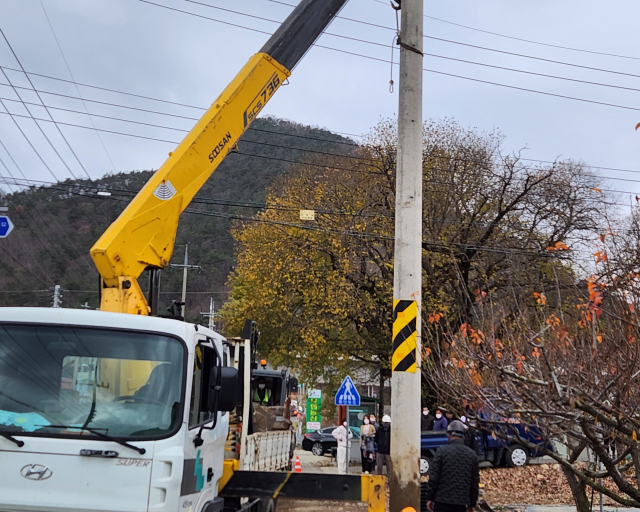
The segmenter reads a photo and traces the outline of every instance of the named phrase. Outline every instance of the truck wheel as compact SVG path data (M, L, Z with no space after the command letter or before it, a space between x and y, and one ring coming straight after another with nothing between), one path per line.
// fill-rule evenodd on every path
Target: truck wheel
M312 445L312 453L317 456L322 456L324 452L322 444L323 443L317 442Z
M527 465L529 461L529 454L526 448L525 448L520 445L510 445L505 452L505 462L508 467L519 467Z
M420 474L422 475L426 475L430 469L431 461L428 457L423 455L420 459Z

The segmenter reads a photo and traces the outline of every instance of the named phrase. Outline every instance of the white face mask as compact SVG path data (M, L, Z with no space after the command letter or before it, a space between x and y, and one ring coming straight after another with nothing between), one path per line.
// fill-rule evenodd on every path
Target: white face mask
M429 413L429 411L427 410L423 410L423 415L427 416Z
M347 422L345 422L347 421L343 422L343 425L346 429L347 425Z
M260 384L259 383L258 388L262 390L263 389L265 389L265 384Z
M364 419L364 424L369 424L369 420L368 419Z
M438 419L442 418L442 414L436 414L436 418Z
M374 418L370 418L370 422L373 423L375 422L375 418L373 417Z

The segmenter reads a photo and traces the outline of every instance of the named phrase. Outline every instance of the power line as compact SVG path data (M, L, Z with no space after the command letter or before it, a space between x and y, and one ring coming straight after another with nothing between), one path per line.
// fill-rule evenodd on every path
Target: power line
M215 217L218 217L250 222L259 222L305 230L314 231L360 238L372 238L386 240L394 240L393 236L367 232L355 231L338 230L323 228L316 226L293 223L262 218L248 217L197 210L186 208L183 213ZM428 246L427 251L431 249L450 250L453 246L465 250L471 249L481 252L490 252L508 254L514 254L527 255L537 257L555 257L561 259L565 258L561 255L552 251L539 252L515 249L507 249L488 246L476 246L472 244L452 243L448 245L437 241L427 241L421 242ZM120 201L127 201L112 197L108 197L92 196L101 199L108 199Z
M603 52L570 47L526 39L508 35L490 31L446 20L432 16L424 15L425 18L471 30L487 34L537 45L572 51L598 55L627 59L640 60L640 57L636 57ZM378 3L389 6L388 4L381 0L372 0ZM275 2L275 0L268 0L277 3L284 3L282 2Z
M121 90L107 88L90 84L83 83L28 71L27 74L57 81L69 83L77 86L81 86L115 93L154 101L169 104L186 107L203 111L207 111L206 107L196 106L172 101L155 97L141 95ZM122 108L138 110L145 112L191 120L198 122L199 118L177 115L169 113L143 109L139 109L121 104L109 103L67 95L62 95L48 91L38 90L38 92L45 94L56 95L76 100L87 101ZM304 138L357 146L358 144L352 142L329 140L316 137L304 136L289 134L283 134ZM331 134L343 134L352 137L362 137L359 135L331 130ZM0 66L1 69L20 72L20 70L5 66ZM251 126L252 130L270 132L265 130L261 130ZM30 90L32 89L15 86L20 89ZM0 85L10 86L9 85L0 83ZM269 133L280 133L278 132L271 132ZM89 114L94 116L97 114Z
M116 93L149 100L158 101L169 104L202 110L206 110L206 108L168 100L160 99L152 97L114 89L93 85L52 76L28 71L26 73L30 75L62 82L64 82L75 85L104 91ZM0 66L3 69L12 71L21 72L20 70L6 66Z
M137 0L141 2L177 12L188 14L193 16L223 24L236 27L245 29L251 31L271 36L272 34L269 32L264 31L229 22L224 21L198 14L183 10L149 1L150 0Z
M573 48L537 42L513 37L486 31L447 21L427 15L423 17L470 29L512 39L516 39L521 41L569 50L636 60L640 60L640 57L633 57L594 51ZM489 51L495 51L532 59L542 60L555 63L569 66L573 66L605 72L630 76L640 76L616 71L590 67L532 56L506 52L499 50L470 45L465 43L424 35L425 38L433 39L461 45L470 46ZM281 23L277 20L273 20L256 16L249 14L231 10L192 0L186 0L188 2L232 13L275 23ZM378 28L389 30L396 32L395 28L337 15L336 18ZM324 32L324 34L342 38L353 39L342 35ZM295 5L286 3L281 1L269 0L274 3L295 7ZM388 45L362 40L357 41L388 47ZM385 3L380 0L374 0L380 3Z
M298 151L315 154L351 159L363 162L374 162L377 160L357 156L337 153L332 153L310 149L287 146L265 142L242 139L240 142ZM158 128L172 130L187 133L188 130L167 126L152 123L148 123L108 116L97 115L97 117ZM331 140L275 132L267 130L250 128L252 130L269 133L322 141L331 143L336 142ZM506 165L493 162L487 162L465 159L457 157L448 157L439 155L430 158L445 159L455 158L456 161L496 165ZM638 180L616 177L606 177L606 179L617 181L638 183ZM150 138L132 134L106 130L99 130L116 134L133 137ZM50 106L51 109L65 111L85 115L85 113L79 111ZM246 153L239 153L246 156L253 156L259 158L275 159L264 155L258 155ZM604 169L626 172L640 173L640 171L610 168ZM529 159L522 158L524 160L552 164L557 162ZM178 141L169 141L162 139L151 138L151 140L178 144ZM71 126L87 129L97 129L80 125L66 123ZM290 163L299 163L301 162L282 159L276 159ZM18 101L0 97L0 100L17 102ZM354 169L345 169L337 167L334 169L354 171ZM598 175L585 175L591 177L602 178ZM360 171L371 175L374 172ZM51 122L51 121L43 119L37 119L46 122ZM589 166L587 167L602 169L595 166ZM355 144L347 143L349 145L356 146ZM627 193L628 192L616 191L617 192Z
M78 100L82 100L89 102L103 105L116 107L143 112L156 114L185 119L188 120L198 120L197 118L162 112L119 104L85 98L82 98L75 96L37 89L36 91L42 94L46 94L60 97ZM32 89L20 86L0 83L0 86L10 87L23 90L32 91ZM7 69L5 68L0 66L0 69Z
M100 101L79 97L51 92L52 91L36 90L40 93L96 103L114 107L179 118L198 122L200 118L186 116L128 106L121 104ZM319 137L315 137L292 134L261 129L251 126L250 130L260 131L267 133L275 133L304 139L321 141L352 146L360 146L356 143L351 141L340 141L325 139ZM147 96L141 96L123 91L111 89L106 89L101 87L85 84L77 84L104 90L120 94L135 96L159 102L177 105L181 105L203 111L207 110L206 108L176 103L171 101ZM71 83L71 81L50 76L27 72L29 74L48 78L54 80ZM49 108L75 113L84 114L83 112L49 105ZM333 130L329 133L347 135L351 137L360 137L362 136ZM92 116L125 121L130 122L136 122L95 114L87 114ZM14 85L13 87L31 91L32 89ZM16 71L12 68L0 66L1 69ZM8 101L18 102L20 100L15 100L7 98L2 98ZM10 85L0 83L0 86L5 86L10 87ZM38 105L34 103L26 102L27 104Z
M172 103L177 104L174 102L169 102L171 101L157 99L157 98L146 97L144 98L151 99L152 99L156 101L161 101L167 103ZM622 169L610 168L603 168L606 169L615 170L619 171L628 172L638 172L636 171L631 171ZM70 81L47 76L48 75L39 75L37 76L41 76L58 80L69 82ZM113 92L117 92L123 94L132 94L127 92L111 90ZM133 108L120 105L112 104L109 105L117 106L125 108ZM94 87L107 90L107 89L89 85L87 84L81 84L90 87ZM196 120L195 118L190 118L183 116L173 116L178 117L182 117L187 119ZM299 136L294 134L282 134L290 136L294 137ZM179 104L186 106L194 108L200 108L189 105L183 104ZM159 112L153 112L158 114L167 115L171 115L173 114L167 114ZM380 60L383 62L389 62L381 59L377 59L375 60ZM526 160L534 161L536 160L530 159L523 159ZM135 122L137 121L132 121L126 120L127 123L128 122ZM493 84L495 85L499 85L503 86L503 84ZM262 131L269 132L268 130L260 130ZM459 78L468 78L466 77L462 77L458 76ZM427 71L435 72L436 71L428 70ZM337 142L335 141L326 141L329 142ZM164 128L168 128L172 129L174 128L166 127ZM278 132L270 132L273 133L280 133ZM157 5L161 6L159 4L155 4L153 5ZM130 134L125 134L131 136L133 136ZM458 75L449 75L452 76L456 76ZM533 92L539 92L537 91L530 91ZM570 98L573 99L579 99L577 98ZM490 82L484 82L487 83L492 83ZM170 142L168 141L162 141L165 142ZM317 138L319 139L317 140L323 140L321 139ZM348 144L352 144L350 143L345 143ZM368 56L364 56L362 57L366 57ZM72 96L68 96L66 97L70 97ZM51 107L49 108L53 108L55 107ZM86 128L88 127L84 127L82 128ZM341 143L343 142L339 142L337 143ZM75 82L70 82L73 83ZM134 95L137 96L139 95ZM14 101L16 100L11 100Z
M328 166L325 164L321 164L310 162L306 162L250 153L238 153L239 155L294 164L306 165L323 168L329 168L333 170L347 171L365 174L385 174L381 172L334 166ZM110 130L98 129L105 132L115 134L137 138L174 144L178 144L180 142L132 134ZM251 141L248 140L243 142L253 143L276 146L285 149L318 153L336 157L349 157L346 155L339 155L331 153L325 153L312 150L307 150L300 148L295 148ZM602 188L603 191L609 191L617 193L630 194L640 194L640 192L621 191ZM90 130L92 128L80 125L69 123L59 123L61 124ZM634 182L637 180L632 180L621 178L611 177L607 179ZM52 121L44 119L37 119L44 122L52 122ZM28 116L14 115L21 117L29 118ZM593 177L601 178L599 176L592 176ZM1 112L0 114L7 114Z
M151 137L144 136L109 130L98 128L95 129L102 132L120 135L149 140L179 145L179 142ZM44 122L55 123L55 121L35 117L16 114L11 114L7 112L0 112L0 115L7 115ZM59 122L57 123L61 125L91 130L95 128L80 125L71 123ZM59 181L57 177L53 177L58 181ZM1 99L0 103L2 103Z
M11 113L2 100L0 100L0 103L7 112L0 112L0 114L6 114L10 116L15 125L36 154L45 167L54 178L57 181L59 181L53 172L35 148L20 126L15 119L18 115ZM33 116L20 116L18 117L33 119ZM35 124L37 124L34 119ZM39 129L41 129L38 124Z
M251 153L240 153L240 155L256 158L265 159L287 163L305 165L327 169L367 174L385 174L380 172L334 166L329 166L325 164L320 164L296 160L292 160ZM112 133L138 138L146 139L175 144L179 143L175 141L169 141L121 132L102 130ZM624 191L603 188L600 190L609 192L627 194L640 194L640 192ZM286 146L273 145L285 149L291 149L304 152L311 151L300 148L293 148ZM607 179L632 182L637 182L637 180L633 180L621 178L611 177ZM459 161L465 161L479 163L489 163L470 160L456 159ZM626 206L619 203L605 202L603 204ZM91 128L79 125L64 123L77 127L87 129ZM338 155L331 153L324 153L330 156L346 156L344 155ZM590 177L600 178L600 176L594 175L585 175ZM491 163L491 165L507 165L505 164L499 164ZM435 157L438 158L452 158L450 157ZM440 170L450 170L448 169L440 168ZM47 119L41 121L50 122ZM255 141L245 141L250 143ZM627 171L630 172L639 172L637 171ZM552 164L555 162L547 162Z
M66 238L70 245L76 252L80 258L80 259L87 267L91 271L93 270L89 263L84 259L82 254L77 247L71 240L64 229L60 225L55 218L50 212L47 207L46 202L44 202L43 207L49 214L50 217L61 232L64 237ZM2 141L0 139L0 144L22 176L26 179L25 175L21 168L18 164ZM45 238L51 243L46 232L44 231L43 226L47 225L47 224L36 208L35 211L42 221L42 224L36 223ZM46 251L47 249L42 243L38 236L34 236L38 240ZM7 166L2 162L7 171L12 175ZM34 220L30 213L28 213L29 217Z
M40 4L43 10L46 19L53 35L55 41L70 77L75 83L75 79L72 72L61 45L58 39L51 21L44 5L43 0L40 0ZM105 154L109 160L115 173L115 165L100 135L100 133L96 131L96 135L102 147ZM75 87L77 94L82 98L78 85L76 83ZM89 114L88 110L84 101L82 103L86 113ZM95 129L95 125L92 118L89 117L91 124ZM23 67L22 72L28 76Z
M639 91L639 89L625 87L614 85L575 79L553 75L499 66L429 53L423 53L424 56L445 59L465 63L533 75L600 86L630 90L635 91ZM564 65L629 76L640 77L640 75L637 75L615 71L596 68L558 61L520 54L511 53L493 49L470 45L460 42L437 38L429 36L424 37L461 45L470 46L490 51L496 51L527 58L542 60ZM188 2L227 12L280 24L280 21L261 17L215 6L194 0L185 0ZM328 32L322 32L326 35L343 38L381 47L388 48L388 44L375 42ZM386 29L395 30L390 27L386 27L348 18L338 16L338 18Z
M119 104L87 99L86 101L127 109L174 117L194 121L198 121L198 118L191 117L145 109ZM332 141L316 137L301 136L294 134L283 134L282 133L268 130L263 130L253 127L250 129L270 133L278 133L292 137L304 138L318 140L340 144L357 146L358 144L352 142L336 141ZM126 92L113 89L107 89L97 86L86 84L79 84L88 87L92 87L99 89L108 90L115 93L136 96L140 96ZM583 100L585 99L557 95L529 89L520 89L522 90L555 96L564 97L575 100L591 102L591 100ZM81 100L81 98L52 92L39 90L39 92L56 96L60 96L68 98ZM148 96L143 97L147 99L164 103L175 104L179 103ZM55 77L28 72L30 74L64 82L68 82L70 81ZM390 62L383 59L378 59L374 57L370 57L349 52L344 52L350 54L367 58L387 63ZM609 167L599 167L602 169L626 172L635 172ZM507 85L490 82L482 81L480 82L506 87L513 87ZM472 78L449 74L449 76L454 76L460 78L471 80L477 80ZM609 84L601 84L594 82L587 82L596 85L603 85L613 87L619 87ZM192 108L197 108L201 110L207 110L201 107L197 107L190 105L178 104ZM445 73L427 69L426 71L434 73L445 74ZM332 48L316 45L322 48L331 49L337 51L343 51ZM12 86L16 88L30 90L30 89L17 86ZM56 108L59 110L65 110L61 108L49 106L52 108ZM509 70L519 72L522 70L510 69ZM68 111L73 112L78 112L69 109L65 109ZM7 69L13 69L1 66L0 68ZM110 116L98 116L100 117L111 118ZM565 79L564 77L556 77L561 79ZM357 136L353 134L346 134L352 136ZM470 61L468 61L469 63L478 64ZM579 80L574 80L578 82L583 82ZM137 122L135 121L126 121L129 122ZM538 73L530 73L534 75ZM573 79L566 79L569 80L574 81ZM13 102L17 100L9 100ZM623 107L627 109L631 107ZM91 114L97 116L99 114ZM112 118L118 120L118 118Z
M356 214L347 210L333 211L325 210L309 205L294 207L284 207L262 203L252 203L237 201L219 200L197 196L192 201L193 203L212 204L227 206L232 206L270 209L292 211L298 211L301 209L315 209L319 213L347 215L351 215L355 217L365 217L370 215ZM138 191L133 191L108 187L102 187L95 190L98 192L109 192L118 195L124 195L129 198L134 197ZM454 181L445 181L437 179L425 179L424 184L440 185L448 187L454 185ZM606 188L596 189L605 192L628 194L632 195L637 192L620 191ZM629 206L626 204L616 203L604 200L599 200L598 204L606 205ZM74 193L72 187L66 188L61 188L53 185L49 188L63 190L69 193ZM547 194L535 192L530 192L529 196L548 198ZM325 169L347 170L358 173L359 170L334 168L329 166L318 165ZM449 219L429 219L428 222L456 222ZM450 168L437 167L431 166L431 170L450 171ZM584 192L597 192L587 186L580 189ZM513 183L524 182L525 178L513 178ZM83 187L82 193L76 195L90 197L94 197L86 193ZM371 214L370 217L378 217L382 219L385 215ZM486 226L486 223L477 222L478 225ZM300 163L303 165L315 165L302 162ZM247 156L257 156L251 155L247 154Z
M426 56L448 60L458 62L497 69L524 74L549 78L603 87L640 92L640 89L636 88L603 83L577 79L548 74L501 66L467 60L434 54L428 53L422 53Z
M53 118L47 107L38 92L37 92L29 76L25 73L21 62L2 29L0 27L0 33L4 39L16 61L27 79L32 88L36 93L36 95L49 115L53 121ZM90 176L60 128L54 121L54 125L67 146L86 175L91 179ZM38 126L43 135L56 154L72 176L76 179L76 177L70 168L42 129ZM5 77L11 84L11 82L5 72L3 71ZM29 109L25 104L25 109L30 113ZM22 100L21 96L16 92L17 96Z
M513 56L552 63L562 65L584 69L632 77L640 78L640 75L629 73L588 66L572 63L539 57L502 50L475 45L432 36L423 36L428 39L474 48Z
M422 15L426 18L448 24L464 28L475 31L505 38L544 46L567 50L591 54L636 60L640 60L640 57L636 57L590 50L564 46L515 37L472 27L458 23L453 22L432 16L426 15ZM395 28L373 23L337 15L336 18L374 27L393 31L396 32ZM280 0L266 0L270 2L294 8L297 6ZM382 0L372 0L388 7L389 3Z
M451 77L522 91L535 93L548 96L594 104L636 111L640 111L640 108L631 107L581 98L542 91L484 80L423 68L424 71ZM628 76L640 77L639 75L597 68L536 57L483 47L430 36L423 37L436 40L506 54L571 66L575 67ZM234 26L264 33L265 32L240 25L226 22L193 13L154 3L147 0L137 0L139 1L160 7L199 17ZM358 53L322 45L314 44L313 46L343 53L389 64L391 62L387 60ZM333 34L326 34L376 45L387 47L389 45Z
M156 124L154 123L149 123L109 116L97 114L91 114L77 110L53 106L49 106L50 109L55 110L83 115L87 115L89 117L98 117L100 118L141 125L183 132L188 132L189 130ZM36 106L41 106L38 104L26 101L21 102L21 101L8 98L0 97L1 100ZM85 128L97 131L99 130L94 126Z
M316 137L312 137L295 134L291 134L270 130L266 130L253 127L250 127L249 130L305 139L321 141L330 143L347 145L352 146L360 146L357 143L331 140ZM126 122L145 125L149 126L187 132L187 130L172 127L159 125L151 123L147 123L124 119L111 116L107 116L97 115L103 118ZM166 115L183 118L195 121L200 120L197 118L193 118L181 116L177 116L156 111L151 112L162 115ZM49 106L53 109L81 114L83 113L75 110ZM599 167L603 169L627 172L640 172L624 169ZM522 158L523 160L543 162L546 163L553 163L548 161ZM114 104L109 105L124 108L133 108L124 105ZM9 101L18 101L7 98L0 98ZM153 98L154 100L162 102L166 100ZM87 126L82 128L90 129ZM41 92L48 93L46 90ZM166 143L171 141L162 141Z
M47 272L43 269L35 258L34 259L35 265L37 266L45 277L47 279L53 283L54 282L49 276ZM12 177L13 179L13 175L11 171L2 158L0 158L0 163ZM0 144L5 150L11 159L13 160L13 159L10 153L9 154L4 144L0 139ZM30 225L29 227L30 231L35 235L33 229ZM7 183L7 184L13 193L13 189L9 183ZM31 220L35 222L33 218L30 213L28 214L31 219ZM43 282L40 278L39 281ZM37 235L36 238L38 238ZM42 242L41 245L43 245Z

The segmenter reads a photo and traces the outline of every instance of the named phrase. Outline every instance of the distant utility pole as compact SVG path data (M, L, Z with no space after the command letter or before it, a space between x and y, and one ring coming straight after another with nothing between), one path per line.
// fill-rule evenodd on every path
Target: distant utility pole
M188 265L188 248L189 242L185 246L184 265L176 264L171 264L170 267L173 268L183 268L183 274L182 297L182 317L186 318L186 300L187 278L188 270L202 269L200 266L192 265Z
M210 297L210 308L208 312L201 312L200 315L205 316L203 317L208 318L208 328L212 330L215 330L215 304L212 297L211 299Z
M408 506L420 511L420 477L419 472L420 442L421 368L420 356L422 248L422 136L423 0L401 0L401 30L398 40L400 52L398 131L395 226L393 321L391 403L392 418L391 439L390 512L398 512Z
M60 285L55 285L53 292L54 292L53 297L52 307L55 308L60 308L61 306L62 298L63 296L61 292L62 292Z

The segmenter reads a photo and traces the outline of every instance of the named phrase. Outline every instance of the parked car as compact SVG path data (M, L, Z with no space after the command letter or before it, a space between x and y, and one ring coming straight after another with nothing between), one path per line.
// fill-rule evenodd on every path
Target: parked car
M310 451L317 456L321 456L326 453L330 453L332 448L337 448L337 440L333 437L332 433L336 426L330 426L304 435L302 442L302 448L306 451ZM353 435L353 441L359 439L359 428L350 426L350 429Z
M509 438L507 439L495 438L486 432L477 431L479 461L486 461L495 466L503 466L514 467L527 465L531 457L536 457L542 454L540 450L527 448L517 441L516 432L523 439L533 444L541 445L545 442L537 428L533 427L526 428L518 422L512 421L506 426L500 427ZM436 451L441 446L448 443L447 431L426 431L421 433L421 447L420 474L427 474ZM546 449L553 450L551 445L547 443Z

